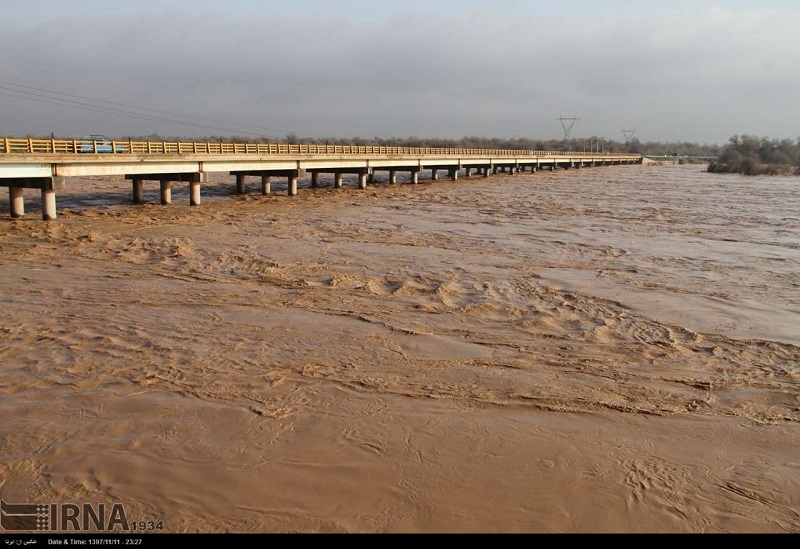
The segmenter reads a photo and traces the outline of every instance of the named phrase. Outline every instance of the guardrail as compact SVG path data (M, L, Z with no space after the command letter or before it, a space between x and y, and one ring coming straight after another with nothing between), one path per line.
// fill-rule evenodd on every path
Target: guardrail
M640 157L640 155L609 153L587 153L550 151L460 148L387 147L383 146L318 145L205 142L157 142L72 140L50 139L40 139L0 138L0 154L109 154L113 155L170 154L243 154L266 155L316 154L337 155L415 155L492 156L558 156L582 154L591 156Z

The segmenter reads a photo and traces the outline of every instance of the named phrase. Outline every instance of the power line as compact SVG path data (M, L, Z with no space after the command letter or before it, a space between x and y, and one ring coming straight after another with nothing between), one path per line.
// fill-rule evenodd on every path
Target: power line
M115 106L129 108L180 117L235 126L247 127L255 129L292 133L292 131L283 129L265 127L207 118L161 110L143 107L77 95L24 85L0 80L0 84L10 85L11 86L43 92L53 95L61 95L68 97L102 103ZM301 134L313 137L319 137L308 133Z
M258 137L278 137L280 136L261 134L240 130L176 120L153 116L141 113L133 113L125 111L63 99L46 96L29 92L22 92L1 86L0 89L32 95L37 97L30 97L26 95L16 95L8 93L0 92L0 94L21 99L60 106L101 113L106 114L112 114L117 116L175 124L190 127L245 134Z
M14 88L0 86L0 89L66 103L61 106L79 106L90 107L94 109L102 109L94 112L105 112L122 116L128 116L201 128L219 130L236 133L265 137L279 137L277 135L257 133L223 127L199 124L167 118L106 107L100 105L88 104L64 99L58 96L68 97L125 108L151 112L221 124L271 131L291 133L298 133L287 130L263 127L249 124L244 124L213 119L143 107L60 92L4 81L0 81L0 83ZM45 93L49 95L42 95L24 90L33 90ZM307 133L300 134L316 138L320 136ZM34 100L28 97L11 96L23 99ZM51 103L60 105L60 103Z

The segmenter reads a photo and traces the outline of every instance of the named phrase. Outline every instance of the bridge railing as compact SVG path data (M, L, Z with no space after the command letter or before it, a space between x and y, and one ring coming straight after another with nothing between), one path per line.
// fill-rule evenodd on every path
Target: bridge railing
M296 154L323 155L353 155L476 156L532 156L539 157L573 155L580 154L590 156L640 157L640 155L609 153L565 152L537 150L515 150L497 149L402 147L339 145L313 145L254 143L200 142L132 141L108 141L17 138L0 138L0 155L11 154L100 154L123 155L181 155L186 154L265 155L292 155Z

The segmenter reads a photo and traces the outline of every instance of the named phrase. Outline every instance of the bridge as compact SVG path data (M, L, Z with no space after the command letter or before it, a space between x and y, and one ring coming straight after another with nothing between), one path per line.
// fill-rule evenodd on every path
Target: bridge
M132 203L142 204L144 183L151 180L160 183L161 204L170 204L173 183L187 183L190 189L190 205L199 205L201 184L208 182L208 173L223 172L235 177L235 193L246 193L246 177L260 177L262 194L269 194L271 177L286 177L289 196L296 196L298 179L310 174L312 188L320 186L319 174L333 174L335 188L341 188L344 174L358 175L358 188L365 189L377 171L388 172L389 184L397 183L397 172L409 172L411 183L418 184L421 171L430 171L432 179L437 179L440 171L445 171L452 180L475 175L486 177L499 172L511 174L518 172L642 163L642 156L629 154L515 150L328 145L298 145L246 143L97 141L73 140L0 138L0 187L8 187L12 218L25 215L24 188L41 190L43 220L56 219L56 191L64 186L67 177L122 175L132 183Z

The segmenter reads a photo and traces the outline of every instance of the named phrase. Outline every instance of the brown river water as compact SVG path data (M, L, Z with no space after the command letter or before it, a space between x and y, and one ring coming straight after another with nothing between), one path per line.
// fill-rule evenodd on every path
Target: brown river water
M0 320L0 498L11 503L122 503L130 521L161 521L169 532L392 531L800 531L800 178L706 174L701 166L628 166L405 184L333 189L329 180L290 199L282 183L273 184L274 195L234 196L232 178L219 175L203 188L203 206L189 208L187 187L177 185L171 206L158 206L156 185L146 188L147 205L130 206L130 184L121 179L70 180L59 196L59 220L42 223L34 193L27 197L29 216L17 222L9 219L7 193L0 193Z

